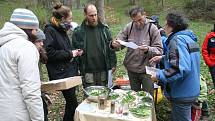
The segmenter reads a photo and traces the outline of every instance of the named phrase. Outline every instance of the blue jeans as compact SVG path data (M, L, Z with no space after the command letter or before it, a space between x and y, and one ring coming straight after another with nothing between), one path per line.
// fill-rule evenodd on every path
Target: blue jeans
M172 104L172 111L171 118L172 120L170 121L192 121L191 118L191 109L192 103L181 103L177 102L177 103L173 101L171 102Z

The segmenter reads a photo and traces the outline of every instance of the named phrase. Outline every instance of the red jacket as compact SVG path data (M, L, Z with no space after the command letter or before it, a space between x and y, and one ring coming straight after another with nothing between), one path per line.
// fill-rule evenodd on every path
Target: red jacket
M209 67L215 66L215 36L215 32L211 32L207 34L202 46L202 55L205 62ZM214 38L214 39L210 39L213 38Z

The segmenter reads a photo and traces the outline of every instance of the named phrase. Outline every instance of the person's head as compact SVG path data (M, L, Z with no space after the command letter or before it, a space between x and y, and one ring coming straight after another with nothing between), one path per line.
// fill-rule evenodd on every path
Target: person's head
M37 31L39 28L39 23L38 19L35 14L31 11L27 9L22 8L18 8L14 10L11 16L10 21L12 23L21 29L27 34L30 41L34 41L36 39L36 35Z
M150 18L154 21L155 25L158 25L159 23L159 17L155 15L152 15Z
M141 29L142 27L143 29L144 23L145 25L146 15L143 8L141 7L134 7L136 8L132 8L129 12L129 15L132 20L137 27L137 28Z
M47 63L48 58L46 52L46 51L43 46L44 45L43 42L46 38L44 32L43 31L39 29L36 34L36 41L35 39L34 43L39 52L40 56L40 61L45 64Z
M40 50L43 46L43 42L46 38L44 32L43 31L39 29L36 34L36 41L35 39L34 43L38 50Z
M168 14L167 13L166 19L166 23L164 28L167 35L168 35L173 32L173 33L184 30L188 28L188 22L186 18L181 14L177 12L172 12Z
M84 11L85 17L87 24L88 25L92 26L96 26L98 23L97 9L96 9L95 5L91 4L89 4L85 6Z
M153 24L157 26L158 29L162 28L159 23L159 16L153 15L149 18L152 20L153 20Z
M52 19L52 23L56 25L56 26L60 26L67 30L69 30L71 27L70 22L72 22L72 12L70 8L66 6L64 6L60 3L58 3L53 7L52 14L53 18Z

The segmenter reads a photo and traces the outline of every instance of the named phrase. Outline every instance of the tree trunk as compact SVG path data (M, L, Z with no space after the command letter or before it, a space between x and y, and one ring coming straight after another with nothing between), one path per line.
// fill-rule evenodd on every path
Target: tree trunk
M57 1L55 0L39 0L40 4L41 2L43 6L48 9L52 9L53 7L53 3Z
M67 6L72 9L72 0L64 0L64 2L63 2L65 6Z
M81 0L76 0L77 9L80 9L80 3L81 5L80 1Z
M99 20L103 23L105 23L105 17L104 4L104 0L96 0L96 4L95 4L98 11L98 16Z
M130 0L130 4L132 5L136 5L137 4L137 0Z

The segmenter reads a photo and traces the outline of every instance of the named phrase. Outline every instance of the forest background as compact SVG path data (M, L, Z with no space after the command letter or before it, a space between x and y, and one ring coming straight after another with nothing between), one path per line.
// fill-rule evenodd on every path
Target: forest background
M160 25L164 25L165 16L169 12L175 10L180 11L186 15L189 19L189 28L194 31L198 38L198 43L201 48L202 43L206 34L212 29L215 22L215 0L61 0L63 4L68 6L72 9L73 15L73 20L79 24L80 24L84 18L83 9L84 5L90 2L95 3L98 9L100 18L103 21L108 24L114 38L120 30L130 21L131 21L128 15L128 10L134 6L143 6L148 16L156 15L159 16ZM54 3L60 1L60 0L0 0L0 28L2 28L5 22L9 20L10 16L15 8L26 8L30 9L38 16L40 23L41 30L43 29L45 24L49 22L51 14L52 7ZM61 121L62 119L64 108L64 99L61 93L57 92L58 93L50 93L49 95L54 103L49 107L49 117L50 121ZM169 118L170 110L168 101L164 99L157 106L157 117L158 121L167 121ZM121 77L126 74L125 68L122 63L126 50L122 50L124 51L117 52L117 61L118 59L117 70L114 75L114 79ZM208 90L210 90L214 88L208 68L201 57L201 73L207 82ZM215 121L215 94L209 94L208 99L210 111L210 121ZM40 65L41 73L41 80L45 81L49 81L46 70L45 65ZM79 99L79 104L83 99L83 93L80 86L77 92Z

